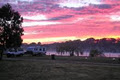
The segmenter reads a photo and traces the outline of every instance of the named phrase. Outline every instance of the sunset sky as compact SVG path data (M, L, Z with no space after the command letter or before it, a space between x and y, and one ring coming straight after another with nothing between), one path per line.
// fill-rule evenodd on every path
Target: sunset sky
M15 10L19 12L24 19L24 21L22 25L24 29L24 36L22 36L23 40L23 42L29 43L34 42L40 42L45 43L58 42L62 41L79 39L83 40L87 38L93 37L94 38L116 38L120 37L120 0L0 0L0 5L7 4L5 3L10 3Z

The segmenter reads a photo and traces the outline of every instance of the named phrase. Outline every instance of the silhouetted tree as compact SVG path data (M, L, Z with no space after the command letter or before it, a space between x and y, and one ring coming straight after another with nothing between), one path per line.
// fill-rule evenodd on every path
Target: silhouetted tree
M21 36L23 35L23 31L24 31L22 27L23 18L21 16L18 12L14 11L10 5L8 4L3 5L0 9L0 47L1 51L0 55L1 53L0 59L2 59L3 50L9 48L16 48L20 46L23 40L22 40Z
M59 54L61 54L61 57L63 53L64 55L66 48L66 47L65 43L63 43L59 44L56 48L56 52Z
M38 46L42 45L41 42L38 42L37 45L40 45Z
M96 57L102 54L102 52L97 50L98 49L93 49L95 50L90 50L90 57Z
M38 45L34 42L33 42L28 45L32 46L34 46Z
M65 53L69 53L71 55L69 56L74 56L75 53L78 57L80 52L80 54L83 54L83 52L80 45L80 40L76 40L74 41L67 41L58 45L56 49L57 52L61 54L61 55Z

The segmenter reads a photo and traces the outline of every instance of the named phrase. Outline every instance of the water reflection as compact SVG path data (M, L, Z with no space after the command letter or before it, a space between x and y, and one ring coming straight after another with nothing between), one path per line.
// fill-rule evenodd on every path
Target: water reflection
M70 56L70 54L68 53L60 54L55 51L47 51L46 55L50 55L54 54L58 56ZM102 53L106 56L104 57L120 57L120 53ZM84 52L83 55L79 54L79 56L89 56L89 52ZM75 56L77 56L76 53Z

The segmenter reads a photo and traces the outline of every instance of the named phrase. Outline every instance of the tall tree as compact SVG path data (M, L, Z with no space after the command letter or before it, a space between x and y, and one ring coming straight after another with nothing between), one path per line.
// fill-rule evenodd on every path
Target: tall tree
M19 47L22 43L23 40L22 40L21 36L23 35L23 31L24 31L22 27L23 18L21 16L17 11L14 11L10 5L11 4L7 4L3 5L0 9L0 51L1 49L0 54L1 54L0 59L2 59L3 50L9 48L15 48Z

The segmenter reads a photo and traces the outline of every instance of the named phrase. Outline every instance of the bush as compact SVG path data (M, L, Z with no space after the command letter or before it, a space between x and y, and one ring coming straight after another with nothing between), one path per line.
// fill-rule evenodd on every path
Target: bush
M94 49L96 50L91 50L90 53L90 57L95 57L100 54L101 54L98 50Z

